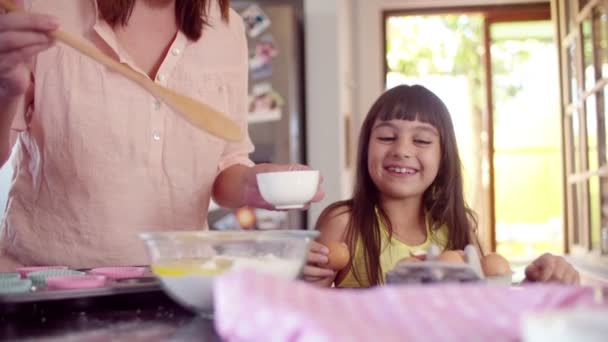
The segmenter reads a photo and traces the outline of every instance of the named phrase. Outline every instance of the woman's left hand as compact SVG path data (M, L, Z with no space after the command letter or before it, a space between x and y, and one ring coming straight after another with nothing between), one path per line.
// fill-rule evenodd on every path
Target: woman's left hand
M545 253L539 257L525 269L526 281L537 282L556 282L571 285L580 283L580 278L579 274L572 265L567 262L563 257L557 256L547 253Z
M275 207L271 204L265 201L260 194L257 182L257 173L304 170L312 170L309 166L298 164L257 164L252 167L246 177L245 194L245 204L252 207L275 210ZM318 188L316 193L310 202L302 209L304 210L308 208L310 203L322 200L324 196L324 192L322 187L323 177L320 176Z

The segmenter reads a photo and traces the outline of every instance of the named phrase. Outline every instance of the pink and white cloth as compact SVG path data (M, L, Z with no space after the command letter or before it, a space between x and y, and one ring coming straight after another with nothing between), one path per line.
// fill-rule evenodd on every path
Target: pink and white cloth
M303 282L286 280L248 272L233 272L218 278L214 288L215 324L218 334L226 341L489 341L516 341L521 339L521 320L524 314L561 308L582 307L600 307L608 309L606 301L599 301L593 288L544 284L510 287L475 284L462 284L387 286L361 290L353 289L323 289Z

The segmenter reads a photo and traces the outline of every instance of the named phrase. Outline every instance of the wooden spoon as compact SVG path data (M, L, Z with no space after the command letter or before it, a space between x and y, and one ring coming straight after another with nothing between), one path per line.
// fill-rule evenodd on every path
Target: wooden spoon
M60 30L57 30L50 33L50 35L86 55L90 57L138 84L156 97L160 99L192 124L214 135L229 141L240 141L242 137L241 131L238 125L224 114L192 98L185 96L155 83L147 77L135 71L129 67L114 60L104 54L98 49ZM23 10L16 6L9 0L0 0L0 6L9 11L19 11Z

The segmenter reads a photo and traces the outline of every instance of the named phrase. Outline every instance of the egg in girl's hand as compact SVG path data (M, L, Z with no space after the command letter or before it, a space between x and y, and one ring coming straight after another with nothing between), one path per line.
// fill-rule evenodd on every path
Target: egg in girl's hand
M512 271L508 262L505 258L500 255L496 253L490 253L481 258L481 266L486 277L502 276L511 274Z
M350 259L350 253L347 245L343 242L321 242L329 249L328 258L328 262L324 265L328 268L338 271L344 268L349 263Z
M463 251L455 250L447 250L442 253L435 259L433 261L441 262L454 263L463 263L465 262L464 253Z

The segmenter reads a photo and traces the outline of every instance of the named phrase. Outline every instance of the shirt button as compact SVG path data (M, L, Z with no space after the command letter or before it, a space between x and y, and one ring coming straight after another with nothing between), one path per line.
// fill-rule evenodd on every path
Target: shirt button
M155 141L159 141L161 139L161 135L160 132L154 132L153 134L153 138Z
M166 78L167 77L163 74L158 74L157 76L157 80L161 82L164 82Z
M155 100L154 103L154 108L158 110L158 108L159 110L161 106L161 102L159 100Z
M179 48L173 48L171 52L172 54L172 55L176 56L180 55L181 52Z

